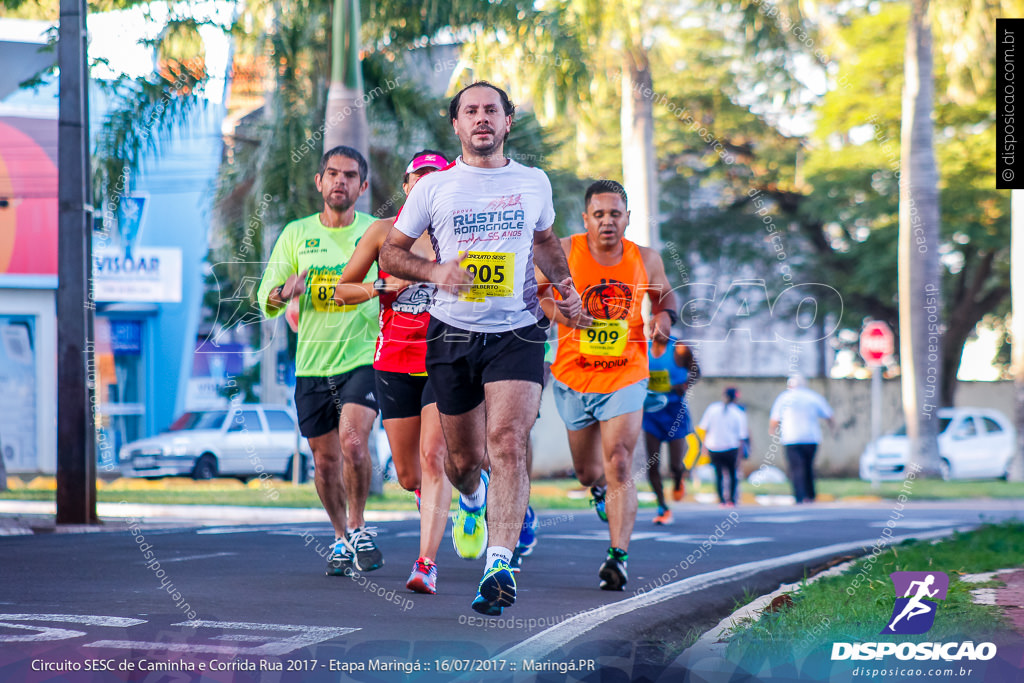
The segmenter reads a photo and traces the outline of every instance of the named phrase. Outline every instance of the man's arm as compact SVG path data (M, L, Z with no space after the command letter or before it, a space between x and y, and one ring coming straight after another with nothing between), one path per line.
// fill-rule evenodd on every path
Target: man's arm
M692 350L689 346L681 342L677 342L674 346L674 361L677 366L688 369L688 377L686 382L672 387L675 392L682 396L691 387L696 384L700 377L700 369Z
M554 300L554 306L572 327L587 327L592 323L592 319L582 311L582 302L573 284L565 253L559 240L550 227L546 229L534 232L534 263L539 270L561 296L561 300Z
M413 254L411 250L416 238L407 235L393 226L381 247L378 259L380 269L396 277L411 281L430 282L447 291L456 293L469 287L473 281L473 275L460 267L465 255L458 260L440 264Z
M640 247L649 282L647 292L651 299L652 311L652 338L668 339L671 332L671 326L677 319L678 301L667 278L661 256L655 250L645 247Z
M289 224L280 234L274 246L265 271L260 282L257 293L258 304L266 317L271 318L281 313L291 299L302 294L305 289L307 270L297 274L297 262L293 237L294 233Z
M583 315L572 321L560 312L558 305L559 301L554 296L554 286L536 263L535 258L535 277L537 281L539 304L546 317L552 322L570 327L587 328L593 320L588 316ZM564 255L566 249L569 245L569 238L557 239L559 246Z
M286 306L289 301L294 298L301 295L305 290L305 286L308 270L304 270L302 273L289 276L283 284L271 290L267 297L267 303L265 308L268 316L272 316L280 309Z

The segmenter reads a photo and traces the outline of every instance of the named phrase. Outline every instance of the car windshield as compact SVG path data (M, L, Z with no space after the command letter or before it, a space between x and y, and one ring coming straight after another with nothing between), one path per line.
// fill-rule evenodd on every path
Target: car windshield
M192 412L186 413L177 419L170 427L167 431L200 430L219 429L223 423L228 411L205 411L203 412Z
M938 433L941 434L948 428L952 420L952 417L939 417L939 426ZM891 435L895 436L906 436L906 425L904 424Z

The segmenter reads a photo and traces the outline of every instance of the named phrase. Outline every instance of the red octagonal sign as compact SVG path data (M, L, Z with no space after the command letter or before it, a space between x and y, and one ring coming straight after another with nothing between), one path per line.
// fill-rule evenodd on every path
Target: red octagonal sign
M894 336L886 322L877 321L866 323L860 335L860 354L868 366L878 366L883 365L886 358L892 355L894 348Z

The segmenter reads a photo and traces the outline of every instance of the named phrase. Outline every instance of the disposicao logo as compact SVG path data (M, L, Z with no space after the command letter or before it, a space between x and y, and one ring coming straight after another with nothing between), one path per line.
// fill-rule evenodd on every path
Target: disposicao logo
M949 576L942 572L907 572L891 572L890 577L894 585L896 600L887 624L880 634L885 635L917 635L925 633L933 626L939 601L947 599ZM974 661L992 659L998 650L992 642L977 643L967 642L933 642L885 642L833 643L831 660L869 660L892 656L902 660L936 660L951 661L963 659Z
M925 633L932 627L938 605L934 600L944 600L947 596L949 580L948 575L942 572L918 572L907 571L890 573L890 577L894 585L897 598L888 624L880 634L890 634L913 635Z

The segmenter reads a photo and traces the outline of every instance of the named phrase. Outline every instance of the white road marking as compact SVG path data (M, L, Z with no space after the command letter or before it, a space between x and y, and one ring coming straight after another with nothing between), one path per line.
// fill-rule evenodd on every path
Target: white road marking
M615 617L678 597L758 574L763 571L794 563L805 562L872 546L881 539L873 538L817 548L768 559L751 562L683 579L626 599L575 615L551 627L492 657L495 660L519 661L525 659L541 660L547 658L550 653ZM941 537L953 532L957 528L948 528L943 530L888 538L887 544L894 544L910 538L921 539ZM960 528L967 529L972 527L968 525Z
M660 537L653 539L659 542L686 543L697 545L708 542L708 535L686 534L678 534ZM716 542L717 545L731 546L739 546L773 541L775 539L771 537L747 537L746 538L722 539Z
M239 553L233 552L216 552L218 553L213 553L194 555L167 559L163 560L164 564L168 563L188 561L200 559L204 559L227 556L237 555Z
M809 521L816 521L819 519L815 516L784 514L777 515L763 515L747 517L743 517L742 521L746 523L799 523Z
M219 654L280 656L299 649L337 638L361 629L346 627L327 627L241 622L229 622L197 620L171 624L195 629L200 628L233 629L263 632L285 631L295 633L292 637L273 639L272 635L267 635L265 644L255 647L242 647L227 645L217 645L194 643L146 642L122 640L104 640L84 645L84 647L126 649L141 649L178 652L199 652Z
M545 534L539 535L539 539L579 540L598 541L608 542L608 532L605 530L593 530L591 531L584 531L574 534ZM630 540L634 541L655 539L666 534L663 532L639 532L632 535Z
M929 528L950 526L959 523L955 520L912 520L902 519L894 523L897 528L916 529L925 529ZM877 521L869 524L870 527L881 528L888 526L887 521Z
M122 628L147 623L143 620L127 618L85 615L47 614L0 614L0 628L28 631L35 631L31 634L19 635L8 635L0 634L0 642L33 642L61 640L87 635L82 631L8 623L15 621L32 621L66 623Z

